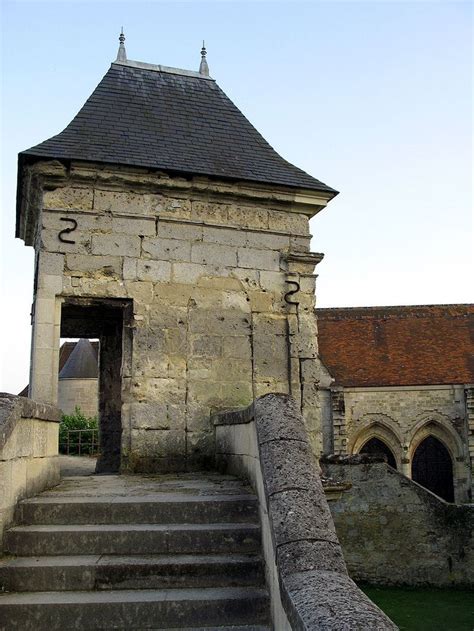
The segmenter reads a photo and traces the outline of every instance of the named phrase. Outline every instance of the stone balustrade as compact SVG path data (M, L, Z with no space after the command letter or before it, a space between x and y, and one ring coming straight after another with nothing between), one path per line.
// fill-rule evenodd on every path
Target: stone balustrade
M316 462L312 453L302 417L294 400L286 394L268 394L256 399L252 405L242 410L218 414L214 417L217 463L223 469L247 478L259 496L263 548L267 575L267 584L270 590L273 625L278 631L319 629L339 631L359 629L383 631L398 629L359 589L349 577L322 486Z

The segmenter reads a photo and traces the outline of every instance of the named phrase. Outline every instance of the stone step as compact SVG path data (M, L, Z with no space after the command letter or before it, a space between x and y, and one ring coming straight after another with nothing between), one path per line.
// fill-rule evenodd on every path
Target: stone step
M226 524L150 524L80 525L44 525L20 526L12 528L5 533L5 551L16 556L100 555L104 554L125 555L170 554L182 554L257 553L260 548L260 526L254 523Z
M8 622L8 630L19 629L23 631L51 631L69 629L92 631L98 629L125 629L214 628L219 629L226 626L247 625L247 629L256 629L268 623L268 595L264 589L244 588L94 591L26 592L0 595L0 619Z
M198 496L181 493L157 493L144 496L119 497L115 496L105 496L94 498L85 496L81 497L43 496L23 501L19 505L17 512L17 523L53 525L62 524L135 524L146 523L161 524L184 523L211 523L228 522L239 523L258 522L258 501L256 497L248 494Z
M46 585L51 591L75 590L146 589L195 588L264 585L264 577L261 557L254 555L155 555L140 556L90 555L79 556L20 557L4 561L0 566L0 592L43 591Z

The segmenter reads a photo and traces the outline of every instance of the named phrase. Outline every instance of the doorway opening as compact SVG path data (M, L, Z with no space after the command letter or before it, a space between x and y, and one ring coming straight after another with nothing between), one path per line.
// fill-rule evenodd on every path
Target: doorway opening
M389 447L381 440L379 438L373 437L366 442L361 449L359 453L362 453L377 456L384 456L386 460L388 465L395 469L397 469L395 457L393 453Z
M96 466L96 473L115 473L119 471L121 462L122 413L122 381L124 357L129 347L127 331L131 316L131 301L119 299L81 298L67 298L62 305L61 320L61 338L71 338L94 339L98 341L98 422L100 451Z
M418 446L414 454L412 464L412 479L448 502L454 502L453 463L448 450L443 443L434 436L430 435L423 440Z

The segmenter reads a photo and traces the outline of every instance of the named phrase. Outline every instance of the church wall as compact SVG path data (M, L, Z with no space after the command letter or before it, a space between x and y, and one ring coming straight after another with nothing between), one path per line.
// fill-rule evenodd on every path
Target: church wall
M47 297L54 300L75 297L127 298L133 300L132 345L131 361L125 363L122 378L123 466L132 470L181 469L184 462L204 465L213 452L214 435L209 416L216 411L248 405L255 397L270 392L291 392L302 405L314 451L321 452L320 410L317 385L319 377L314 310L314 262L309 255L309 211L299 212L291 200L266 191L246 197L235 186L197 183L131 172L75 167L74 176L64 174L59 186L43 186L36 245L39 253L39 283L45 285L45 268L53 264L56 273ZM288 278L299 282L298 306L285 303Z
M430 434L442 441L449 451L453 464L455 499L459 502L470 501L471 475L468 447L468 431L464 388L460 386L408 386L406 387L340 388L333 387L332 396L332 414L334 429L334 452L340 454L349 454L358 453L366 441L375 436L384 441L394 454L398 470L411 478L412 456L420 442Z
M342 463L322 463L323 475L334 481L345 483L350 489L334 494L328 493L329 505L351 577L355 580L378 585L401 585L416 586L429 585L441 587L474 585L474 549L472 533L474 526L474 506L448 504L436 496L383 463L353 462L347 460Z

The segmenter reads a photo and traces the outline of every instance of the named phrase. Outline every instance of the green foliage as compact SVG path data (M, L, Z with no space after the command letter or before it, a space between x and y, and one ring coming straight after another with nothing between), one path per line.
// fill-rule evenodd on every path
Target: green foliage
M73 414L69 415L63 415L59 427L59 449L60 453L79 454L92 454L97 452L97 437L98 421L96 416L87 418L77 405ZM82 430L81 432L76 430Z

